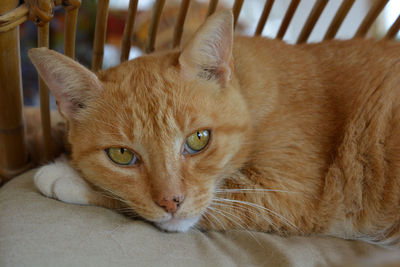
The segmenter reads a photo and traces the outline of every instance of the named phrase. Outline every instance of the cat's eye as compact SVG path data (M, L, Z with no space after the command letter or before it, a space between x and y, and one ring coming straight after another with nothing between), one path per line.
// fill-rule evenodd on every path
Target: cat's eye
M208 130L201 130L195 132L188 137L185 142L184 149L184 153L189 154L195 154L199 152L204 149L207 145L209 141L210 137L210 131Z
M122 148L112 147L113 148L108 148L105 150L109 158L115 163L119 165L123 165L128 166L133 165L137 163L137 158L135 154L133 152L126 148Z

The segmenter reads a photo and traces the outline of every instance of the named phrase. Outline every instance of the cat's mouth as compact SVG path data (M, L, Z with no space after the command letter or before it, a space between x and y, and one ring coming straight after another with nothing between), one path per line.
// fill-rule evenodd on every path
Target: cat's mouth
M191 228L191 227L197 223L200 218L200 216L193 217L189 218L180 218L175 216L171 216L171 218L165 221L155 223L156 226L165 231L172 232L185 232Z

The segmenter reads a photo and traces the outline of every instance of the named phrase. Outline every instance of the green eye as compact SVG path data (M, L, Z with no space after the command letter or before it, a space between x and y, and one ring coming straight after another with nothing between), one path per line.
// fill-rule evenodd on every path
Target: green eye
M105 150L109 158L115 163L121 165L132 165L136 163L137 159L136 155L131 151L125 148L109 148Z
M185 152L190 154L194 154L199 152L204 149L207 145L209 141L210 137L210 132L207 130L200 130L202 131L197 131L189 136L186 141L185 144Z

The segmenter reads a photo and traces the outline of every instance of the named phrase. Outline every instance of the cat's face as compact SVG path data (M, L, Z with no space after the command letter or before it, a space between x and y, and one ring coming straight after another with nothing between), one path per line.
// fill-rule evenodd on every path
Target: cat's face
M57 99L59 109L69 122L69 140L71 144L73 164L82 172L85 179L103 190L111 197L118 198L144 218L169 231L184 231L194 225L210 204L216 187L243 164L247 154L244 144L248 135L249 126L247 109L233 74L232 44L233 40L233 18L229 10L210 17L181 52L170 52L143 57L96 75L72 60L46 48L30 50L30 56L37 69Z
M104 89L90 101L80 113L79 119L72 123L70 133L74 163L82 172L87 180L121 198L140 215L146 219L156 223L163 229L175 231L185 230L194 224L210 203L215 188L222 179L234 171L243 160L245 152L242 147L248 127L246 107L237 89L229 84L223 87L217 81L198 80L188 81L182 77L179 68L174 64L178 59L178 53L148 56L127 63L99 75ZM172 198L181 195L184 199L173 214L162 207L162 198ZM208 135L204 147L197 152L189 147L191 135L196 133ZM130 150L122 153L131 153L126 160L121 154L121 148ZM113 150L110 156L109 148Z

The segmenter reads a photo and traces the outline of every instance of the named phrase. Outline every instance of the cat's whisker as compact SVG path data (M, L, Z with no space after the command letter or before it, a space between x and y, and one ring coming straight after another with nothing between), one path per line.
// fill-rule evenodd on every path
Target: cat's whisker
M236 188L232 189L226 188L220 188L213 191L217 194L230 193L241 193L245 194L250 193L261 193L270 192L285 193L298 194L308 198L317 200L322 201L326 201L318 197L310 195L310 194L303 192L286 190L278 189L272 189L252 188Z
M118 200L119 201L124 201L121 198L111 192L108 192L106 189L102 188L100 189L103 191L105 192L103 192L99 191L99 192L101 195L110 199Z
M213 202L214 205L218 205L232 208L234 210L240 211L243 213L247 212L258 217L260 216L269 224L273 227L273 228L278 229L278 228L275 222L268 216L267 216L263 213L257 212L251 209L251 207L246 206L236 203L229 202L227 203ZM243 214L247 217L251 220L246 214Z
M231 218L226 215L225 215L223 211L215 207L211 207L211 205L209 208L210 210L215 212L219 214L224 217L238 226L239 226L239 229L247 229L244 227L248 226L247 224L243 225L237 222ZM236 218L240 219L243 222L240 218L236 216ZM233 214L228 213L231 215ZM227 213L229 212L224 212Z
M224 217L228 220L239 226L239 229L244 230L260 245L262 245L261 244L252 231L248 230L250 228L248 224L245 222L239 217L235 215L224 210L219 209L215 207L209 207L210 209ZM234 217L238 219L238 220L242 222L242 224L238 222L235 221L232 217ZM231 217L229 217L230 215Z
M129 218L134 219L142 218L141 216L137 214L134 210L120 210L118 209L114 211L121 213Z
M206 212L206 214L212 216L217 223L221 226L221 230L225 230L226 229L224 225L216 216L209 212ZM208 209L211 207L206 208Z
M254 203L250 202L237 200L221 198L215 198L213 199L217 201L228 202L232 202L240 204L249 206L260 209L264 210L277 217L281 219L281 221L301 232L301 231L295 224L291 222L286 218L278 213L272 210Z
M114 210L118 211L122 211L120 212L129 211L134 212L136 211L132 208L128 207L124 208L118 208Z
M104 197L109 199L118 201L126 205L126 207L112 209L118 212L122 213L126 216L133 219L142 217L137 213L137 211L131 207L130 206L128 202L121 198L117 196L113 195L111 195L111 192L103 193L105 192L99 192L100 195Z
M202 232L200 228L197 226L195 225L193 226L188 230L189 232L200 233Z
M299 194L303 194L302 192L290 191L286 190L282 190L276 189L278 190L272 189L256 189L246 188L244 189L218 189L214 191L217 193L259 193L270 192L289 193Z
M109 199L121 201L121 199L117 197L113 196L112 197L109 193L99 192L100 195Z
M216 228L216 224L212 221L211 220L208 216L211 215L207 212L206 211L203 215L202 213L202 217L210 224L210 228Z
M208 222L210 223L210 227L211 225L214 229L215 228L215 224L208 218L208 214L209 215L207 211L206 212L202 214L202 218L203 218Z
M125 200L119 197L109 195L111 194L109 193L100 193L100 195L106 198L111 200L115 200L121 203L126 206L123 208L114 208L114 210L121 211L123 210L121 209L129 210L135 212L137 212L132 208L131 208L129 203Z
M239 211L242 212L243 215L250 220L251 220L251 218L245 214L244 213L244 212L248 212L256 216L260 216L261 215L263 219L264 219L271 225L276 229L278 229L278 228L274 222L268 217L261 213L261 214L254 211L248 208L249 207L239 206L235 205L235 203L228 203L230 204L216 202L212 202L211 205L216 205L224 207L230 208L233 210Z
M269 209L259 205L251 202L243 201L228 199L218 198L214 198L214 201L230 202L233 203L240 205L244 205L255 208L259 209L264 210L273 215L274 215L279 218L284 222L288 223L289 225L295 227L297 230L297 228L294 224L290 223L287 219L280 215ZM272 221L266 220L269 222L272 224ZM247 208L243 207L241 208L245 209Z
M119 201L127 205L128 206L130 206L130 202L120 197L115 193L111 190L103 187L98 187L106 193L110 194L109 197ZM105 195L108 195L106 194L102 193Z

